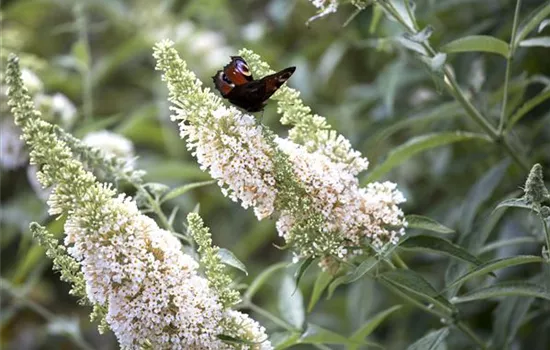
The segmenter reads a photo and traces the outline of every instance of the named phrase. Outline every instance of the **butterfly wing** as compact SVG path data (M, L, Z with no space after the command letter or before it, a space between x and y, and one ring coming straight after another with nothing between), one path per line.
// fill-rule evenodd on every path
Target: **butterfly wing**
M290 67L276 73L266 76L259 81L265 86L263 93L263 98L264 102L272 96L293 74L296 68L294 67Z
M295 71L295 67L290 67L276 73L266 76L259 80L254 80L252 75L246 62L242 57L232 55L230 63L220 70L212 77L216 88L220 92L223 97L228 99L233 104L250 112L255 112L263 110L267 100L286 82Z
M288 80L295 70L295 67L290 67L278 72L267 76L259 80L252 81L242 85L236 86L227 97L231 103L250 112L257 112L263 110L267 100Z
M238 56L231 56L231 62L224 67L223 71L228 80L237 86L245 84L254 80L252 74L249 69L248 65L242 57Z
M239 56L231 56L231 62L225 66L223 70L219 70L212 78L216 88L221 93L224 98L228 98L231 92L236 86L240 86L253 81L253 77L245 60Z

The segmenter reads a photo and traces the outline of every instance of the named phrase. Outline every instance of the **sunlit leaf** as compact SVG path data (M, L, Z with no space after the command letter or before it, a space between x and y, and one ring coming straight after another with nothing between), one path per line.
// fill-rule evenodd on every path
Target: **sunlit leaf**
M296 285L296 282L292 276L285 274L282 279L279 291L278 305L279 311L283 319L297 329L301 329L305 320L305 313L302 294L300 290Z
M535 29L550 13L550 3L543 4L531 12L531 14L520 24L519 28L520 28L516 36L516 40L514 44L516 47L519 42L523 41L531 31Z
M439 223L433 219L424 216L411 214L406 216L406 220L408 224L408 228L432 231L433 232L441 233L445 234L454 233L455 231Z
M220 248L217 254L223 264L236 268L248 275L248 273L244 264L230 251L224 248Z
M162 201L167 201L173 199L182 195L193 189L209 185L216 183L216 181L214 180L211 180L207 181L197 182L193 183L184 185L176 188L170 191L163 196Z
M468 52L485 52L499 54L506 58L509 56L509 50L508 43L495 37L484 35L473 35L469 36L463 37L448 43L441 47L441 50L447 53Z
M550 36L545 36L541 37L536 37L524 40L519 43L520 48L521 47L550 47Z

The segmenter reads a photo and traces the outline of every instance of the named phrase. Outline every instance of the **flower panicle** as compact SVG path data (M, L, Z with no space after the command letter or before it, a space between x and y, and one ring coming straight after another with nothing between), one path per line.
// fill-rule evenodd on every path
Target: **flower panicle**
M356 175L367 166L367 160L352 148L348 140L330 129L324 118L311 114L311 110L298 98L298 92L283 86L275 95L286 119L295 121L294 129L295 134L288 139L279 138L264 126L258 126L250 116L244 115L233 107L227 108L207 89L201 89L192 73L184 69L179 72L164 71L164 77L187 77L167 82L175 104L176 119L185 120L180 125L182 138L187 139L187 146L197 158L202 169L209 171L213 178L217 179L223 193L235 201L239 200L244 208L253 207L257 217L261 219L276 214L278 232L295 251L299 257L322 257L323 264L332 265L329 258L346 259L364 252L362 248L366 242L379 251L388 244L395 244L403 233L406 222L398 205L405 199L393 183L373 184L361 189ZM158 44L155 58L169 57L177 63L159 62L158 67L170 70L174 67L186 67L172 47ZM240 53L247 59L256 73L270 74L269 66L251 51L244 50Z
M216 246L212 246L211 234L208 229L204 224L202 218L196 213L190 213L187 218L189 231L198 246L198 251L201 255L200 261L205 270L205 273L211 286L217 293L222 304L226 307L236 304L240 301L240 296L238 292L230 287L232 282L231 278L227 275L225 266L222 262L218 254L219 248Z
M21 80L17 59L14 55L9 61L7 70L10 104L17 124L21 126L23 137L31 149L31 161L42 167L38 177L44 186L55 186L48 201L51 215L62 215L66 217L64 246L57 245L53 237L43 228L34 224L30 226L54 259L54 265L61 269L62 277L74 283L76 292L83 294L94 306L93 315L103 319L116 336L121 347L135 349L147 346L157 349L198 349L207 348L228 349L235 348L219 339L220 334L238 335L232 325L240 313L224 308L215 290L211 288L207 279L198 274L198 264L192 257L181 252L181 244L170 232L160 229L152 219L140 213L134 200L123 195L117 195L110 185L103 185L75 159L67 142L59 138L52 125L40 119ZM251 342L260 342L267 338L263 328L251 320L245 333ZM271 344L262 343L262 348L271 349Z

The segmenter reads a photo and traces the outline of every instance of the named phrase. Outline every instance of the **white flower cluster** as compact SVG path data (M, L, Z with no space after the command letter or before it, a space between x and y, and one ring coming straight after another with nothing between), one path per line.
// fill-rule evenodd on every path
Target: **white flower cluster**
M172 234L159 228L153 220L139 212L134 201L122 196L106 200L94 194L97 188L88 190L82 201L83 207L70 216L65 225L66 235L65 244L70 246L69 253L80 262L86 281L86 290L89 300L108 307L106 320L123 348L138 349L147 342L157 349L234 349L231 345L225 343L217 337L225 333L222 324L237 318L247 320L239 330L259 344L267 339L264 329L254 321L236 311L225 311L206 279L197 274L198 263L182 252L180 243ZM264 349L271 349L269 342L265 341ZM56 202L54 193L51 203Z
M223 193L234 201L240 200L243 208L253 207L258 220L271 216L275 208L275 201L277 194L273 173L272 150L264 138L261 127L257 125L252 116L243 114L234 108L227 108L219 103L219 107L212 112L208 120L204 120L204 124L188 123L180 123L181 136L188 139L187 146L197 158L202 170L209 170L211 176L218 181ZM175 118L179 120L184 111L175 108L177 114Z
M396 188L396 184L390 182L369 184L368 188L360 188L357 177L349 171L346 164L334 162L328 157L320 152L308 153L304 147L283 139L276 139L280 149L287 154L293 165L294 173L314 202L314 209L324 217L323 232L332 234L346 244L328 252L344 259L348 253L344 245L359 246L366 237L375 248L381 248L386 242L397 243L400 236L404 234L405 221L403 213L398 205L406 200ZM283 211L281 217L277 224L279 234L289 240L294 219ZM331 247L317 247L322 251Z

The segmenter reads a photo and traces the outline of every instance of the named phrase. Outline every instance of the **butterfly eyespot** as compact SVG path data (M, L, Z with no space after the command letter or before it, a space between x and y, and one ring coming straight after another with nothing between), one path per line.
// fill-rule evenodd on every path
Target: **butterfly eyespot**
M248 67L245 63L241 61L237 61L237 69L243 74L247 76L250 76L251 74Z

